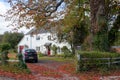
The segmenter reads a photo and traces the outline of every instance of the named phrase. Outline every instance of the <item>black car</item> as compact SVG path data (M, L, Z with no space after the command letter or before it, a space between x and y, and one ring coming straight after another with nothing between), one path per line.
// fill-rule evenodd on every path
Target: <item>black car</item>
M25 51L24 49L22 53L23 55L23 59L26 63L26 61L31 61L38 62L38 58L37 53L34 49L25 49Z

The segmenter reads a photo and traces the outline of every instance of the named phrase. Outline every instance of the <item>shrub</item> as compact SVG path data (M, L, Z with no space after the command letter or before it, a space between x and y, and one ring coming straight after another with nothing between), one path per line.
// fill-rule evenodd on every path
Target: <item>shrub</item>
M57 53L57 47L58 46L54 45L50 48L53 50L53 54L56 55Z
M19 61L17 65L16 66L23 69L27 69L27 66L24 60L23 61L23 56L20 52L17 56Z
M78 52L82 57L87 58L109 58L112 57L110 58L119 57L120 55L120 54L107 52L93 51L78 51Z
M65 56L62 52L61 54L57 54L56 57L64 57Z
M9 43L4 43L0 45L0 49L1 53L3 51L9 50L11 47Z
M7 60L9 59L8 56L8 51L3 51L1 54L1 61L2 65L4 65L8 64Z
M72 54L70 50L65 46L64 45L61 49L64 55L64 58L68 57L72 57Z
M0 45L1 57L1 61L2 65L6 65L8 62L7 63L8 57L8 50L10 49L10 45L8 43L4 43Z
M46 56L40 52L39 51L38 56L41 57Z

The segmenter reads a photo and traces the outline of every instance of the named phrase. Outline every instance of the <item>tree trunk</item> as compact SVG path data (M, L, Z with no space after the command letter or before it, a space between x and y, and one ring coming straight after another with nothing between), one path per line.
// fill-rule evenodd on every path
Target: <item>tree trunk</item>
M90 13L91 18L91 22L90 35L90 42L89 46L90 44L90 49L93 50L93 40L94 34L95 36L98 31L99 31L100 27L97 22L97 17L99 12L101 14L102 11L102 14L104 14L104 13L103 9L101 12L99 11L100 7L100 6L105 7L105 0L90 0L90 11L91 15Z
M94 35L95 34L99 31L99 27L97 23L97 14L101 5L104 7L105 7L105 3L104 5L105 1L106 0L90 0L90 9L91 13L90 11L91 15L90 14L91 18L91 31Z

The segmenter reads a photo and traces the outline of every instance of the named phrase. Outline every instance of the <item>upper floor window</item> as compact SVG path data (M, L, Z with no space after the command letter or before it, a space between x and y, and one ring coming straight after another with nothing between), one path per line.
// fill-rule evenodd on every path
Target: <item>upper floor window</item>
M49 34L48 39L49 40L51 40L51 36Z
M28 42L28 37L26 39Z
M40 36L36 36L36 40L40 40Z

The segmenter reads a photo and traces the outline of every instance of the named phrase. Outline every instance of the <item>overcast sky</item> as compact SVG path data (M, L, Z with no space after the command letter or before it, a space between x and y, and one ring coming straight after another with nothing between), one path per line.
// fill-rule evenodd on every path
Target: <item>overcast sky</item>
M0 16L0 34L2 34L6 31L10 31L8 32L13 31L13 27L7 27L7 26L10 22L4 20L4 18ZM6 0L0 0L0 14L5 14L6 11L10 8L8 3L6 2L4 1ZM28 32L28 29L24 28L22 28L17 31L21 32L25 33Z

